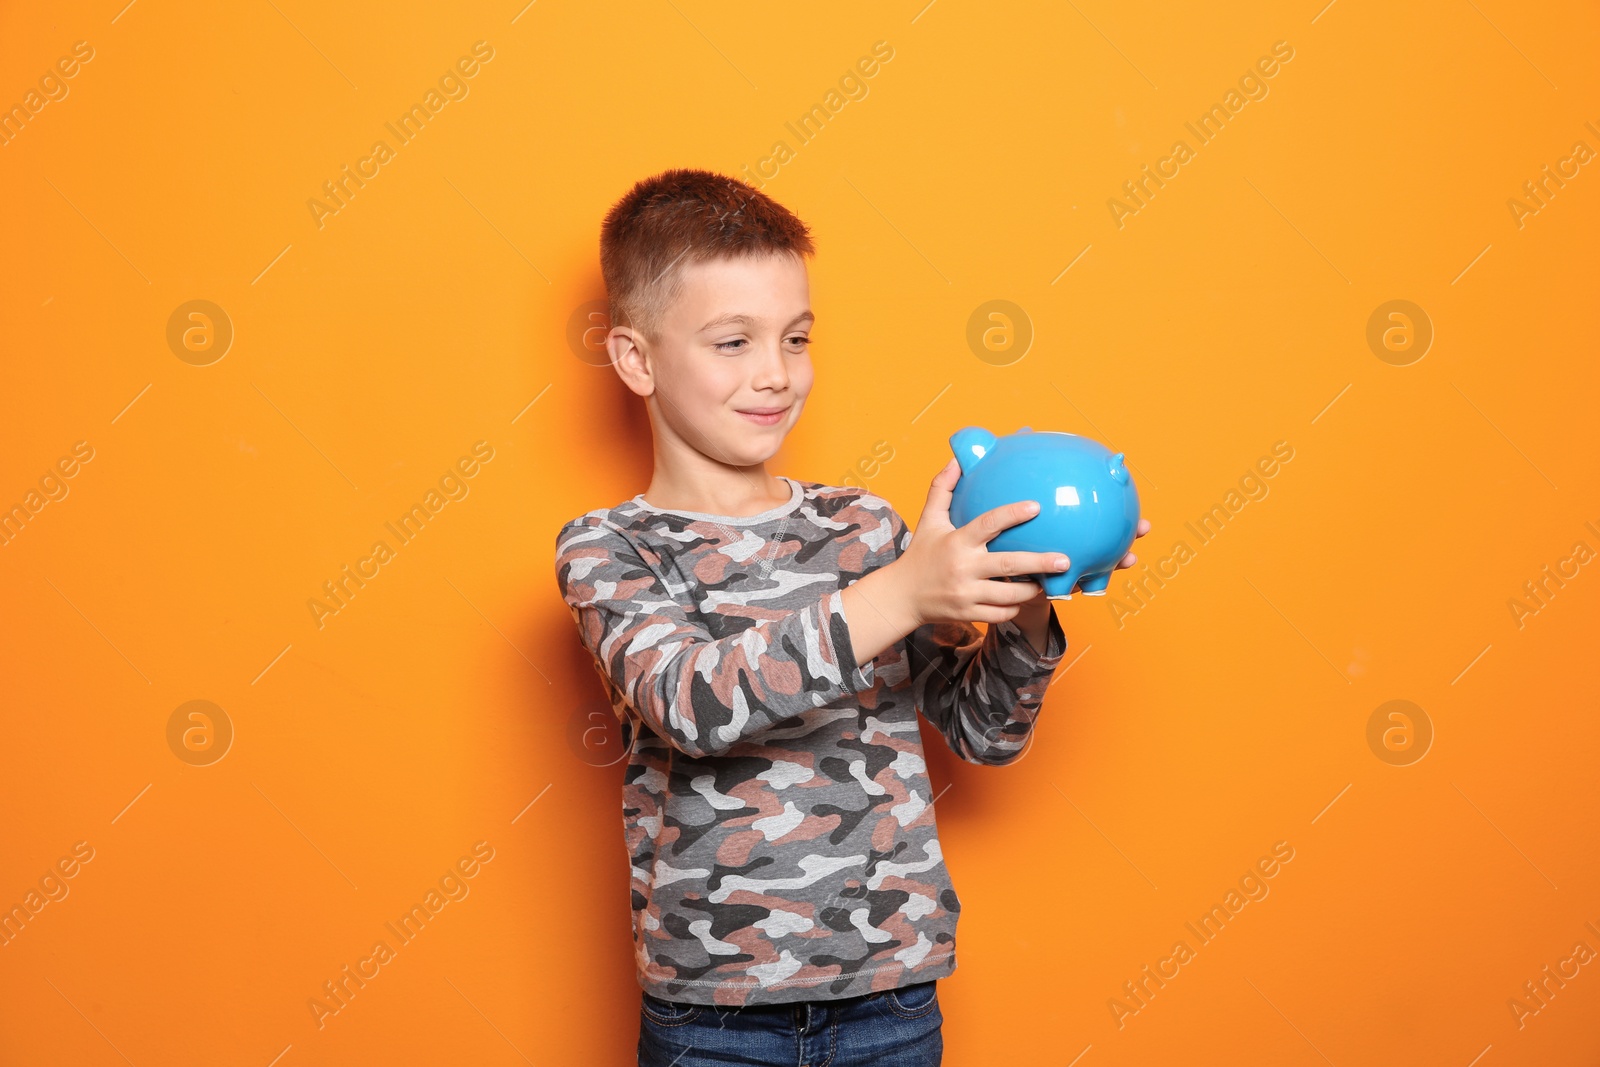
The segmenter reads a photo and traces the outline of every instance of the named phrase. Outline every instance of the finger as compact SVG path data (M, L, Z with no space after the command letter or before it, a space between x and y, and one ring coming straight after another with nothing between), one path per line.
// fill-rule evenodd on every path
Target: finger
M975 544L986 544L1006 529L1034 518L1038 513L1036 501L1019 501L992 509L973 519L962 529L973 531L969 535Z
M1136 538L1144 536L1151 529L1151 522L1146 518L1140 518L1136 533Z
M953 457L932 479L919 526L920 527L932 519L946 527L954 528L949 518L949 510L954 488L961 475L959 464Z
M975 612L973 621L983 622L987 625L992 626L1001 622L1014 620L1021 611L1017 606L1001 608L985 608Z
M1042 590L1042 585L1033 581L1010 581L986 580L979 594L979 603L984 606L1012 608L1033 600Z
M982 577L1004 576L1021 576L1041 574L1064 573L1070 566L1070 558L1061 553L1049 552L1045 553L1018 551L989 551L979 572ZM1065 566L1057 567L1057 560L1065 561Z
M1137 561L1137 556L1132 553L1128 553L1117 565L1117 569L1122 569L1131 567Z

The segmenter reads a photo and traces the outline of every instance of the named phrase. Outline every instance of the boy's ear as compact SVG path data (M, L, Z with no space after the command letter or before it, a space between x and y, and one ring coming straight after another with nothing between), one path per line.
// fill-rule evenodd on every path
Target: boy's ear
M606 338L606 344L612 366L627 387L639 396L650 396L654 391L653 369L651 357L645 352L643 339L633 328L617 326L611 329Z

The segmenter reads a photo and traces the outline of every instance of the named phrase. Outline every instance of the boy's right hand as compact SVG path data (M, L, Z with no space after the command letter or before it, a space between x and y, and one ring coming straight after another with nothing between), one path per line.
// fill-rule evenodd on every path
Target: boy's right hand
M959 529L953 526L948 512L953 491L961 472L954 458L933 479L925 505L908 548L891 566L901 568L909 609L918 626L928 623L980 621L990 625L1015 618L1022 604L1038 596L1042 587L1035 581L995 581L994 577L1064 572L1070 566L1067 556L1056 552L990 551L986 544L1005 529L1031 518L1038 512L1037 502L1023 501L996 508L977 517Z

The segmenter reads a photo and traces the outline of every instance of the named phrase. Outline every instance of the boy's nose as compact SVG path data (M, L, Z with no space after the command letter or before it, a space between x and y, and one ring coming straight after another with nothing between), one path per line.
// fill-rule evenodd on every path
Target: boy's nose
M784 353L779 349L763 349L760 362L753 382L758 386L770 386L778 388L786 388L789 381L789 371Z

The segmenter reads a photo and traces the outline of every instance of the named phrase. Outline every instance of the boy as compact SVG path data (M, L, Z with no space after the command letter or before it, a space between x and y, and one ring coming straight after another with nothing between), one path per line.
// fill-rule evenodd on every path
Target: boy
M672 170L638 183L609 212L602 227L601 260L613 325L606 342L616 372L647 405L654 438L654 475L645 493L568 521L557 534L557 581L623 727L625 843L631 859L633 938L642 997L639 1064L936 1065L943 1051L935 981L952 973L959 901L943 859L916 719L918 708L963 760L992 766L1014 762L1024 754L1047 686L1067 647L1062 628L1038 583L990 579L1067 568L1063 555L986 550L989 538L1036 513L1033 501L1004 506L956 530L947 511L959 470L953 461L934 478L914 537L892 505L868 491L768 475L765 465L797 422L813 381L806 331L813 323L804 258L815 251L803 222L743 182L700 170Z

